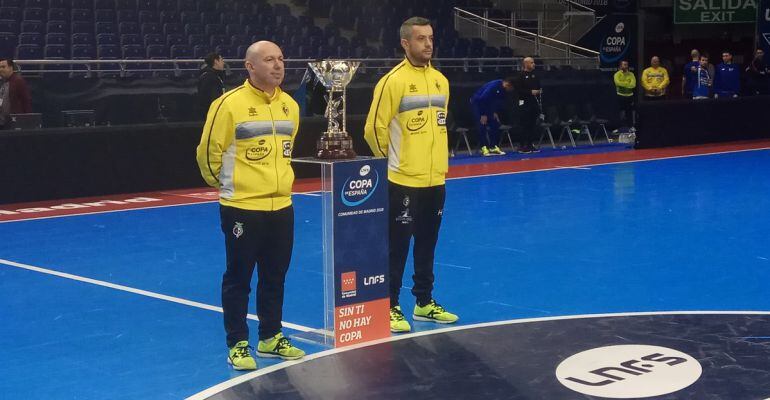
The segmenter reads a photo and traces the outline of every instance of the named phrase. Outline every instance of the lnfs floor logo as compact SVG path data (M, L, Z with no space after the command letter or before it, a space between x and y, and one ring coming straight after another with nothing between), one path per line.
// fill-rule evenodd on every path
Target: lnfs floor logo
M644 345L618 345L591 349L578 353L564 360L556 369L556 377L563 385L576 392L593 396L622 399L652 397L672 393L688 387L699 379L703 370L698 361L689 355L673 349L663 347Z
M379 176L376 170L373 170L369 165L365 165L360 168L358 176L349 177L344 184L340 194L342 203L347 206L352 207L360 205L367 201L375 191L379 182Z

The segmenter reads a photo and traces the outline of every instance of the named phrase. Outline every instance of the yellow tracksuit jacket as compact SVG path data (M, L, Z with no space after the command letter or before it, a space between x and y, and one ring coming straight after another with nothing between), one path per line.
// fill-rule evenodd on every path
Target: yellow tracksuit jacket
M299 124L299 108L296 102L279 88L270 96L250 84L248 79L243 85L225 93L211 104L197 151L197 162L204 180L210 185L218 188L222 205L248 210L275 211L291 205L291 193L294 175L290 162L293 143Z
M636 79L633 73L629 71L624 73L622 70L618 70L614 75L614 82L616 87L616 91L617 95L625 97L629 97L633 95L633 91L636 86Z
M429 187L443 185L448 168L448 152L446 120L449 97L449 84L444 75L430 65L426 67L416 67L406 59L381 78L375 88L373 99L366 122L364 136L367 143L376 156L384 156L388 158L388 178L390 182L409 187Z
M656 95L660 96L664 95L670 82L667 70L662 67L655 68L649 67L644 69L642 75L641 83L646 92L656 89L660 90L659 94L647 93L650 95Z

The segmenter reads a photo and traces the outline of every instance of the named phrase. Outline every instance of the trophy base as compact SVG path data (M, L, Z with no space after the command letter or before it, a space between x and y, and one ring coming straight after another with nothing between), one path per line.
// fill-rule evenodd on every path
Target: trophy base
M327 136L326 134L317 141L317 152L316 157L320 159L352 159L357 156L353 148L353 143L351 138L346 135L337 135Z

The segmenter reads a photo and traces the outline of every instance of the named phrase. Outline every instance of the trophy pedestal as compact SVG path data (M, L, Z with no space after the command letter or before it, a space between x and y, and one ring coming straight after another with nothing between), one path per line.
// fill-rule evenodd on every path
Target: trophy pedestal
M320 159L353 159L357 156L353 148L353 141L347 134L324 134L317 142L317 153L316 157Z
M324 324L322 328L291 335L293 339L329 347L342 347L390 337L389 309L388 236L388 199L387 158L357 157L344 160L320 160L316 158L292 158L292 164L309 164L319 166L321 171L320 211L323 261Z

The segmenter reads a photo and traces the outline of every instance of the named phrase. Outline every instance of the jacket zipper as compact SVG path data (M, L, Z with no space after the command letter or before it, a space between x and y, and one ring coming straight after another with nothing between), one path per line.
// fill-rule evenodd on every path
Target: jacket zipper
M428 118L432 136L432 140L430 148L430 158L429 181L429 185L427 186L432 186L432 178L434 155L435 137L435 133L434 129L433 124L430 120L432 117L432 100L430 92L431 91L427 76L429 66L426 66L423 72L424 80L425 80L428 94L429 105L428 108L428 115L425 117Z
M280 181L278 169L278 160L277 156L278 152L278 147L276 131L275 122L272 111L272 103L268 103L268 108L270 112L272 128L273 144L274 150L275 148L274 155L274 165L276 177L276 193L280 193ZM274 204L270 207L274 209ZM271 203L273 202L273 198L271 198Z

